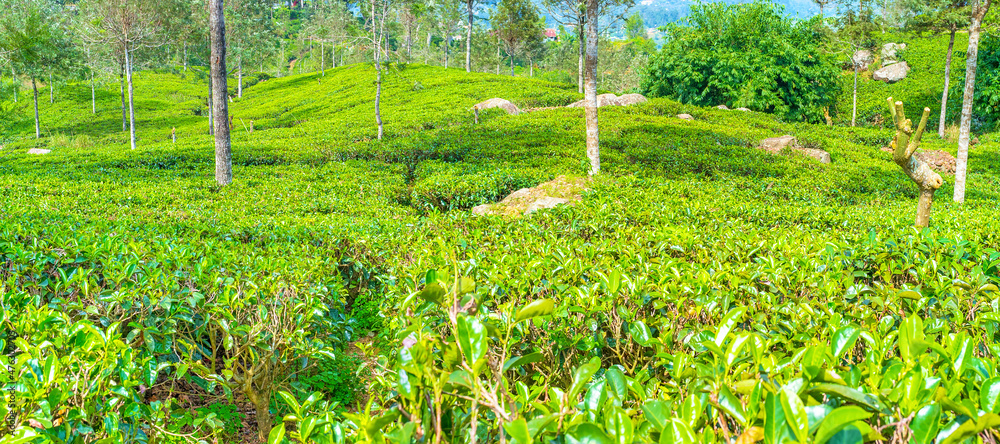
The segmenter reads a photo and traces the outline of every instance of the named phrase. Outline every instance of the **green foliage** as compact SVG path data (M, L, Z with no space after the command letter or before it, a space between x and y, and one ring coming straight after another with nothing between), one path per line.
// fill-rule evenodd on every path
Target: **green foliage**
M242 422L245 416L243 413L239 412L237 406L231 404L219 402L214 402L196 409L199 414L206 416L213 415L216 420L221 423L223 432L228 438L232 439L236 438L242 426Z
M997 137L985 134L971 155L968 203L937 202L931 229L912 229L912 202L917 190L881 150L893 133L877 128L838 128L783 121L772 115L719 110L658 98L641 105L601 108L603 174L576 204L519 218L473 216L462 209L429 209L432 197L467 203L578 171L583 156L583 110L564 107L515 115L489 114L474 126L468 107L489 97L506 97L523 108L534 99L577 101L573 86L412 65L388 71L384 92L387 139L373 141L371 65L357 65L259 82L231 105L236 122L255 120L256 131L233 132L235 183L220 189L211 182L212 158L205 117L193 114L207 90L195 75L137 72L138 111L148 117L138 132L148 142L134 152L125 148L115 90L98 90L98 116L89 115L89 86L68 84L64 100L41 108L51 134L87 135L92 147L57 146L46 156L29 155L31 124L19 120L0 154L0 360L13 371L0 379L8 407L0 434L40 441L164 441L167 431L209 440L224 428L204 414L192 414L178 400L150 398L150 388L189 384L236 397L264 361L274 379L251 383L265 400L281 406L270 441L346 442L431 440L438 408L447 437L468 437L474 422L480 441L549 439L719 442L728 434L834 442L889 433L906 417L916 439L971 436L993 425L997 334L995 288L1000 281L995 204L1000 195ZM754 148L760 139L783 134L832 153L833 164L821 165L797 156L774 156ZM369 376L355 377L347 350L360 350ZM367 327L389 340L368 347L354 333ZM176 145L164 137L174 125L179 131ZM322 367L300 373L304 360ZM320 392L304 399L296 389Z
M353 405L359 394L364 388L357 379L356 373L361 363L360 359L351 355L339 353L333 357L325 356L319 357L314 369L300 379L298 386L306 393L312 393L319 392L325 395L325 399L329 400L343 406Z
M720 2L692 5L692 12L684 23L667 27L668 37L660 52L651 58L642 89L648 95L673 98L682 102L705 106L725 105L775 113L787 120L817 122L823 121L823 108L832 103L839 90L836 67L831 58L822 51L826 35L815 28L815 21L795 22L784 16L780 6L765 0L729 6Z
M996 130L998 119L1000 119L1000 36L984 32L979 47L973 103L972 120L973 129L977 131L991 132ZM965 75L964 62L963 67L959 72L961 80L953 83L949 92L949 100L955 104L950 113L951 120L959 122L965 84L964 79Z

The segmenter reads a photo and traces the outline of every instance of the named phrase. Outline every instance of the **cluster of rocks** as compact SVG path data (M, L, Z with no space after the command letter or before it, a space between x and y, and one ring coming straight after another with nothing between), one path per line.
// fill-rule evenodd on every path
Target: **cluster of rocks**
M935 150L923 151L914 152L915 157L925 163L934 170L940 173L950 174L954 174L956 166L956 158L946 151L940 150ZM881 150L890 154L894 151L889 147L882 147Z
M790 151L816 160L821 163L828 164L832 161L829 153L821 149L808 148L800 146L796 137L789 135L783 135L783 136L765 139L760 142L757 148L775 155L779 155L786 149Z
M476 215L498 214L512 216L527 215L543 209L549 209L561 205L575 203L582 199L582 193L588 189L589 178L576 178L565 176L559 176L551 181L540 184L535 187L520 189L512 193L499 202L491 204L484 204L472 208L471 212Z
M872 79L890 83L895 83L907 77L910 68L906 61L899 61L899 52L906 49L906 43L885 43L881 49L880 53L881 67L872 74ZM852 54L851 63L860 70L867 70L875 58L871 51L865 50L859 50Z

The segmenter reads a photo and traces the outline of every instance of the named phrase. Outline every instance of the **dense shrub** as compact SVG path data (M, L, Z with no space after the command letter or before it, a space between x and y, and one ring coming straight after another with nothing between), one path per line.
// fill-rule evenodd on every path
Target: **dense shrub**
M775 113L789 120L822 121L824 108L831 104L839 91L838 72L833 60L822 51L824 34L816 30L814 21L796 22L784 16L782 7L767 1L756 1L748 4L700 3L692 6L692 13L680 24L667 26L667 40L659 52L650 59L643 87L647 95L673 98L683 102L706 106L725 105Z

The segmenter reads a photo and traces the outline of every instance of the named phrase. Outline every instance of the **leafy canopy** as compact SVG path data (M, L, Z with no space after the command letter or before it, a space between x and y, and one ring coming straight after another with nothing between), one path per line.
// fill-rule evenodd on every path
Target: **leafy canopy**
M837 79L838 71L831 58L822 53L825 37L814 21L796 22L784 16L782 7L769 1L756 1L752 3L733 5L711 3L694 5L690 16L683 23L666 26L667 41L658 53L651 58L643 83L644 93L652 96L673 98L682 102L705 106L724 104L734 107L745 107L758 111L772 112L790 120L821 121L825 107L833 103L838 89Z

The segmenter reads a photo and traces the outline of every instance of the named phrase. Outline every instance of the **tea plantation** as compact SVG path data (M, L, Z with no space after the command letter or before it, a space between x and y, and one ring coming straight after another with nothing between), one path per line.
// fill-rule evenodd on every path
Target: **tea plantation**
M718 443L997 442L1000 425L1000 221L1000 139L983 134L971 152L967 203L951 203L952 178L938 191L929 229L912 228L918 190L882 150L894 137L891 129L834 127L783 122L771 115L688 106L663 99L600 110L602 171L577 203L518 217L472 214L469 209L561 176L586 177L583 108L553 108L581 100L575 86L416 65L391 67L382 101L387 138L375 141L373 66L353 65L321 72L273 79L261 75L232 103L234 183L221 189L214 184L204 75L199 72L136 72L138 150L129 150L116 84L97 90L97 114L91 115L89 84L57 88L55 104L41 103L42 140L35 141L29 101L18 103L0 131L0 370L0 443L168 442L467 443ZM758 150L759 140L786 134L831 154L832 164ZM537 110L517 115L489 111L474 125L469 107L494 96ZM954 150L929 130L923 148Z

